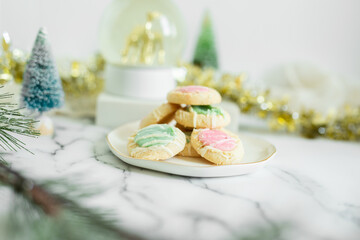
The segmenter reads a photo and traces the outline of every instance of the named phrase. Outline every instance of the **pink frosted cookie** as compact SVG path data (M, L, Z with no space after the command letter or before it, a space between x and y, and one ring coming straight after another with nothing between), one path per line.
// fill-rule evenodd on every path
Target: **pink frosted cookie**
M182 87L178 87L175 89L169 92L167 96L167 99L169 103L179 104L194 105L207 105L216 104L221 102L221 97L219 93L214 89L202 86L186 86Z
M243 147L241 142L237 135L223 129L194 129L194 130L191 136L191 143L193 147L201 156L209 161L214 163L218 165L224 165L240 163L243 157L244 153Z

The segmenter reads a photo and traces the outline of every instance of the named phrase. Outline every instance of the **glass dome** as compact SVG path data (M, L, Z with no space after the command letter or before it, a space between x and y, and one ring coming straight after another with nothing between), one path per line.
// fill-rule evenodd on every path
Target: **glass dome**
M185 44L185 32L184 21L180 12L176 5L170 0L115 0L106 8L100 27L99 39L100 45L100 50L107 62L115 65L146 66L174 66L180 58Z

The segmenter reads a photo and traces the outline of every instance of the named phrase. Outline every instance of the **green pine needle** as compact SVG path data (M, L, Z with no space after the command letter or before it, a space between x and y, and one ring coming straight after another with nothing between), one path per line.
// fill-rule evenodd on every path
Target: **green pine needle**
M12 134L17 134L30 137L39 136L39 130L34 129L34 125L37 121L33 119L28 117L21 113L22 108L16 108L16 104L13 104L9 102L2 102L0 105L0 148L5 151L7 150L14 151L18 150L23 149L31 153L32 152L25 147L25 143L20 140ZM6 93L0 94L0 99L2 100L11 98L14 94ZM0 158L2 158L1 154Z

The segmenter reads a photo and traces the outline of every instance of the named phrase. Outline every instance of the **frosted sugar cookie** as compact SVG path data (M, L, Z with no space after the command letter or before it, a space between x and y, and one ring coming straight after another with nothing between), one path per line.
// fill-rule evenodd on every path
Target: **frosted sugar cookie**
M156 124L169 123L174 117L175 112L180 108L180 105L167 103L164 103L155 109L140 122L140 128L142 128L148 126L152 124Z
M190 140L191 142L191 133L193 132L189 131L191 132L185 132L186 139L186 143L184 149L178 154L179 156L190 157L200 157L200 156L195 150L192 146Z
M185 132L190 132L191 133L193 129L194 128L189 127L185 127L178 123L177 124L176 122L175 127L179 128L182 132L187 133Z
M229 114L225 111L218 107L214 107L209 105L196 105L194 106L189 106L184 109L180 109L176 111L175 115L175 119L177 123L178 123L186 128L221 128L227 126L230 122L231 118Z
M186 86L184 87L179 87L173 90L168 93L167 98L168 102L177 104L196 105L207 105L216 104L221 102L221 97L219 93L214 89L202 86Z
M214 163L218 165L224 165L240 163L243 157L244 153L243 147L241 142L239 138L234 134L230 133L229 131L216 129L210 130L212 129L194 129L194 130L191 136L191 143L193 147L201 156L209 161Z
M184 149L186 141L185 134L175 127L171 126L167 124L154 124L141 129L134 133L129 139L128 146L127 144L128 151L131 157L150 160L162 160L170 158L174 156Z

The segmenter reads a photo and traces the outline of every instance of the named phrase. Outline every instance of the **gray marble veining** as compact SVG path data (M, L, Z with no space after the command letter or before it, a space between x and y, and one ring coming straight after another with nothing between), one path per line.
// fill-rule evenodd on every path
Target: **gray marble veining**
M75 176L83 182L106 190L88 200L90 205L99 208L113 209L120 225L149 239L336 239L360 239L360 160L360 149L358 144L323 140L309 140L296 137L263 133L247 133L266 138L277 146L279 153L267 166L254 174L224 178L196 178L177 176L134 167L124 163L110 152L104 139L109 129L95 126L89 121L72 120L60 117L54 117L56 133L53 137L40 137L36 139L23 138L35 155L31 155L23 151L6 154L6 158L13 167L39 179Z

